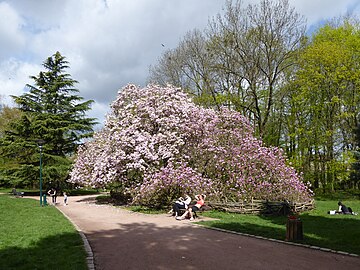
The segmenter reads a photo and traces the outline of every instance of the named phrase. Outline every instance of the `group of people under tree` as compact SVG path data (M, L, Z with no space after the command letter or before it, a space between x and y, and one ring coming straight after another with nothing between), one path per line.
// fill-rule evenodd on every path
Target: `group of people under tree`
M190 196L186 194L184 197L185 198L181 197L173 204L173 207L171 211L173 216L178 220L182 220L186 218L187 217L189 217L190 221L194 220L194 213L195 213L200 210L200 209L205 203L206 196L205 194L201 194L195 195L196 202L195 205L194 205L190 207L190 204L192 200ZM185 212L181 215L180 215L183 210Z
M53 187L51 188L47 191L47 194L51 197L51 201L53 205L56 205L57 201L57 195L58 197L57 189ZM64 201L64 205L67 205L68 197L66 193L67 192L63 192Z

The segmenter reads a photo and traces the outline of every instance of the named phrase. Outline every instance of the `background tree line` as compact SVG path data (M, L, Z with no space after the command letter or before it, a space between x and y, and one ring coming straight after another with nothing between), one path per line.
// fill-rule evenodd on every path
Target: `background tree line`
M258 4L243 6L241 1L228 1L223 13L212 19L205 31L193 30L183 38L175 49L167 50L150 69L150 81L164 85L168 83L181 87L193 95L197 103L207 107L218 108L226 106L240 112L248 118L256 130L256 135L262 138L266 145L279 146L285 150L293 166L303 173L306 181L310 181L314 187L332 191L336 188L360 188L356 170L357 150L359 142L356 138L356 130L358 123L360 94L359 90L360 76L359 62L360 52L360 30L358 21L348 17L331 21L307 36L305 19L290 6L287 0L272 1L263 0Z
M359 188L360 155L358 151L360 143L359 112L359 83L360 33L359 22L353 18L344 18L332 21L319 28L310 35L306 33L306 20L285 0L272 1L263 0L257 4L244 6L241 1L227 1L223 13L212 19L204 31L194 30L188 33L174 49L166 51L150 69L150 81L163 85L169 83L182 88L193 95L195 101L205 107L218 108L225 106L235 110L247 117L258 135L267 146L277 146L283 148L293 166L316 188L331 190L338 188ZM35 85L27 85L29 92L14 98L17 108L0 107L0 185L20 185L37 186L39 158L38 139L44 140L44 176L45 182L52 180L61 183L67 178L73 155L84 138L91 137L95 119L87 118L86 114L93 101L83 101L75 87L76 83L66 71L69 66L65 58L58 52L44 61L45 70L32 77Z

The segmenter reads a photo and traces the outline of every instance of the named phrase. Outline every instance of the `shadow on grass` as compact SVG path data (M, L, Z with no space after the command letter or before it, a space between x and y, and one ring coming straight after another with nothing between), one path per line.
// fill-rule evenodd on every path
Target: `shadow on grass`
M256 224L248 222L224 222L212 221L210 222L205 222L211 226L212 227L224 229L226 230L238 232L247 234L260 236L277 239L281 240L285 240L286 231L285 226L285 222L283 228L277 228L269 226L261 225Z
M76 270L87 269L86 260L85 262L86 255L81 238L77 233L65 233L54 236L45 238L38 242L34 242L30 247L6 247L0 249L0 269L4 269L8 270L12 269L21 270L36 269L40 270L42 269L47 270L52 269L65 270L72 269Z
M360 255L360 220L353 216L331 216L327 217L321 216L316 216L306 213L301 215L304 237L303 241L295 241L297 242L336 250L343 251ZM286 236L286 217L272 216L259 216L270 225L263 224L261 225L248 222L212 222L208 224L213 227L255 235L281 240L285 240Z
M303 229L305 237L304 242L319 245L329 244L333 249L346 249L346 251L353 252L360 255L360 220L356 216L348 215L340 215L332 216L334 215L322 216L313 215L310 213L303 213L300 217L303 225ZM272 222L272 223L281 225L286 224L286 218L282 219L278 217L263 217L263 218Z
M353 253L360 255L360 220L354 216L350 215L328 216L330 217L318 216L314 216L310 214L306 213L300 216L303 223L304 232L309 240L311 240L311 244L318 245L325 243L328 247L333 249L345 251Z

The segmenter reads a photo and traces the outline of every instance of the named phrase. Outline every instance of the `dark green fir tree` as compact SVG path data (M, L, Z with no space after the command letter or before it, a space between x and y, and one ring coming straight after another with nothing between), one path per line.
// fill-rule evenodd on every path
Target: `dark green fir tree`
M92 100L84 101L76 87L77 82L66 71L69 67L65 57L58 52L45 60L43 64L45 70L40 72L37 76L29 76L35 83L26 85L30 91L20 96L12 96L22 114L18 120L11 123L0 141L0 153L7 162L0 170L0 177L13 186L29 186L36 187L39 177L39 141L42 145L43 169L43 177L45 183L59 186L63 184L67 177L72 161L72 157L81 141L93 135L93 127L96 123L96 119L87 117L86 112L91 109Z

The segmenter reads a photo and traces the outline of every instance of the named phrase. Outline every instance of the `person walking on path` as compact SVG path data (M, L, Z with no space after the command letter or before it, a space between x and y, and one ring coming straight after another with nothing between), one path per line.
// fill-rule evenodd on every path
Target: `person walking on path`
M64 205L67 205L68 199L67 193L65 192L63 193L64 199Z

